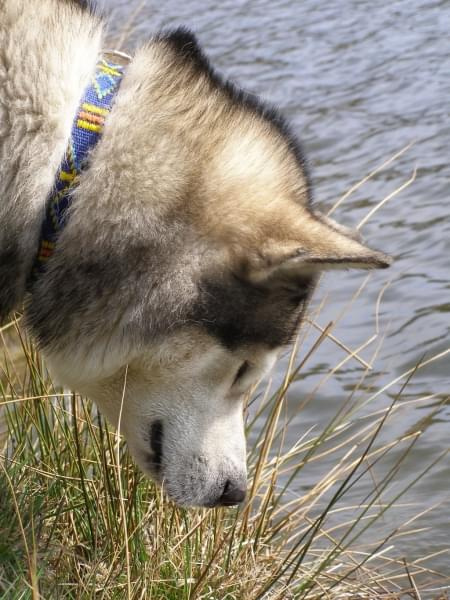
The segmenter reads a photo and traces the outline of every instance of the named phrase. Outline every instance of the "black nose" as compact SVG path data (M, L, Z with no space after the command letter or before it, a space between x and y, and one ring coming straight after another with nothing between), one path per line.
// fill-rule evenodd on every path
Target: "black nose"
M233 506L241 503L245 499L246 493L246 489L240 484L235 483L230 480L227 480L224 487L222 495L218 499L215 506Z

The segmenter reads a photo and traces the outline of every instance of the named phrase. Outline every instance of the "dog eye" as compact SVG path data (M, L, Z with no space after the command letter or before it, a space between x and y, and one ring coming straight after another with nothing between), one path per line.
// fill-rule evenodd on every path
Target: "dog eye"
M236 374L233 384L234 385L248 372L250 365L248 361L244 361L239 368L239 369Z

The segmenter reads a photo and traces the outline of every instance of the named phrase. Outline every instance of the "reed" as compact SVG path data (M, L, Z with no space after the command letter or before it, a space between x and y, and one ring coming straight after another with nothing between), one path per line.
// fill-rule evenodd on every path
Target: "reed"
M336 329L339 319L325 326L319 324L321 304L311 313L290 354L283 382L276 387L271 380L248 397L247 420L249 443L249 493L245 505L239 509L179 509L134 466L118 431L113 431L91 403L70 391L54 387L40 356L16 319L1 329L0 396L4 432L0 461L0 599L180 599L229 600L353 598L358 599L443 598L450 579L432 568L433 555L407 563L395 553L396 538L414 534L416 517L423 515L424 510L387 532L385 521L386 512L402 508L404 495L444 457L436 455L402 488L394 484L408 456L426 431L425 421L398 434L398 417L420 403L427 407L430 420L438 407L432 394L420 399L404 395L410 382L422 368L450 352L433 355L386 383L368 380L382 338L378 317L383 289L375 306L375 333L353 350L343 343ZM350 360L361 369L360 381L325 423L319 413L315 429L298 428L299 437L292 445L287 442L286 428ZM289 403L293 383L305 372L322 343L334 344L344 356L307 397ZM296 494L300 482L307 482L309 487ZM350 305L364 289L364 283L349 301ZM370 360L363 350L374 348ZM395 436L389 427L395 421ZM315 478L308 474L313 467Z

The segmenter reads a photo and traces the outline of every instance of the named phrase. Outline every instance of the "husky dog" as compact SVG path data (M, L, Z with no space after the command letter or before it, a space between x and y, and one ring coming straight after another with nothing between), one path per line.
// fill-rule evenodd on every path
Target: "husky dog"
M347 230L313 210L308 175L298 142L277 112L220 77L209 65L193 34L183 29L159 34L136 52L128 65L101 138L89 155L89 161L72 192L72 204L52 255L37 279L30 278L37 252L48 196L65 149L80 99L102 51L102 22L88 7L73 0L0 0L0 316L4 319L25 301L26 325L38 343L56 380L92 398L114 424L121 410L121 428L134 459L146 474L163 485L170 498L181 505L232 505L243 501L246 488L246 458L243 418L243 396L272 367L280 350L295 336L320 271L331 268L384 268L391 262L386 255L366 247Z

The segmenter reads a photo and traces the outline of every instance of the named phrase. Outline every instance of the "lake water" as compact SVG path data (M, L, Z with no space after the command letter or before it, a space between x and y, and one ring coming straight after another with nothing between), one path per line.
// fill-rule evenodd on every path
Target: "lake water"
M408 180L417 166L416 180L379 210L362 229L366 241L396 257L392 269L373 274L359 298L334 332L349 348L356 348L374 333L375 300L384 284L389 282L380 307L380 337L360 355L369 361L381 336L385 338L369 380L377 386L387 383L426 357L443 352L450 347L450 220L449 216L450 88L450 5L449 1L333 0L328 2L267 0L233 1L167 0L163 3L145 3L136 17L135 26L124 47L129 50L160 28L183 24L194 30L217 68L243 86L280 107L303 142L311 167L317 205L329 209L351 186L412 141L415 145L345 200L333 215L344 224L355 225L380 201ZM400 486L448 446L450 414L450 354L416 373L404 395L411 400L435 393L433 400L420 402L400 414L398 433L423 418L426 405L442 403L433 419L425 422L426 431L396 480ZM432 528L399 541L398 545L407 557L418 557L447 547L450 536L450 462L447 457L406 499L417 504L391 517L389 524L403 522L406 517L439 501L444 503L416 526ZM293 442L312 425L324 425L360 379L364 367L352 359L322 386L314 401L304 408L288 430ZM328 339L307 365L288 396L292 411L315 387L320 379L346 354ZM316 297L316 304L327 293L329 301L317 320L323 326L338 315L366 275L351 272L328 274ZM124 0L104 1L105 12L111 15L111 38L117 37L137 5ZM430 564L450 575L450 557L440 554ZM399 384L377 399L372 409L383 408L399 389ZM302 480L300 490L308 487L309 481ZM280 363L278 378L284 369Z

